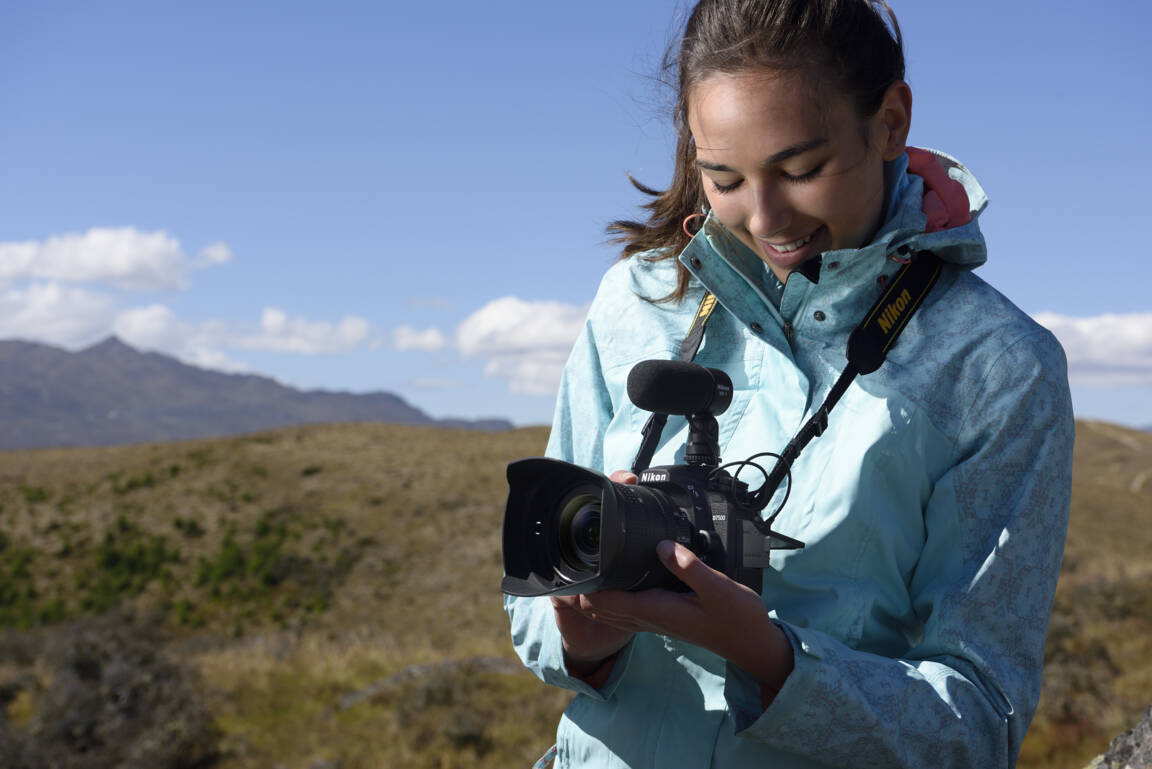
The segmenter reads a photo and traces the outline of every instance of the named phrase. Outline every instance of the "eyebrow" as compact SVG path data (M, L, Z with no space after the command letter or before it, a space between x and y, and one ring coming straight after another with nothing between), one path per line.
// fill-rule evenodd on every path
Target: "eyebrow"
M761 163L761 167L767 167L805 153L827 144L829 140L825 137L818 137L792 145L770 156ZM735 172L732 168L722 164L715 164L697 159L696 166L703 169L721 172Z

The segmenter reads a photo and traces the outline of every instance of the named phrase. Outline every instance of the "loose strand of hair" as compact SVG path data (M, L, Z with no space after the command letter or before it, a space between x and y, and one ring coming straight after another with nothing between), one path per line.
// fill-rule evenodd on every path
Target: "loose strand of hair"
M684 218L701 211L704 198L699 177L694 168L695 150L686 126L678 125L677 149L672 184L665 190L661 191L645 185L629 175L629 180L635 188L652 199L640 207L650 213L646 221L618 220L610 223L606 230L613 236L612 241L623 244L621 260L642 254L644 259L655 262L676 258L692 239L684 230ZM657 303L680 301L684 297L692 277L685 267L677 262L677 285L667 296L648 300Z

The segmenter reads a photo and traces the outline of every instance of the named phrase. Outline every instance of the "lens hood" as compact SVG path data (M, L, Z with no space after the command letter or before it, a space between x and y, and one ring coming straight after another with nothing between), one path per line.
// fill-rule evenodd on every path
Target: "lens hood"
M655 587L683 589L682 584L666 570L655 555L655 546L661 539L683 539L692 526L678 505L659 491L636 485L615 483L602 474L573 464L545 458L528 458L508 464L509 494L504 517L503 540L504 577L501 586L504 593L519 596L584 594L608 589L633 590ZM598 512L598 527L590 524Z

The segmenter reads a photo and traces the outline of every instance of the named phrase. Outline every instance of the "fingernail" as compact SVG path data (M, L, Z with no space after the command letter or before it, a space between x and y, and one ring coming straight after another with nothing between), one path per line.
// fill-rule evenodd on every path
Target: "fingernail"
M675 556L675 543L670 540L663 540L657 544L657 552L658 556L662 561L667 562L673 561Z

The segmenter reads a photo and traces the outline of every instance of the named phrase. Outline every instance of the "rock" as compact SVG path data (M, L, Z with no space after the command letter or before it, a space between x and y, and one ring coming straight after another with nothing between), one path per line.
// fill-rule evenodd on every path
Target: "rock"
M1149 706L1142 720L1133 728L1117 736L1112 742L1107 752L1092 763L1089 769L1152 769L1152 706Z

